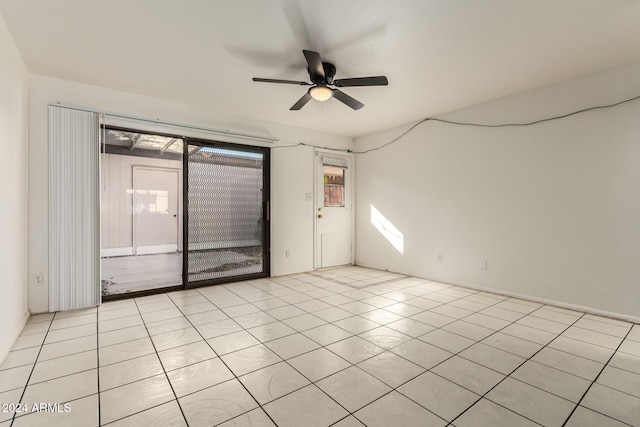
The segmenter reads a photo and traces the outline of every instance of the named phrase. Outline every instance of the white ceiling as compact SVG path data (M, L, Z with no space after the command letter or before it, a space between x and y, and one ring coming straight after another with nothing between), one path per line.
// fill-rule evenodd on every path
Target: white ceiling
M640 61L640 0L291 0L0 0L0 10L31 72L192 104L223 112L349 136L359 136L539 86L621 64ZM387 75L389 87L345 88L345 92L366 104L364 108L355 112L336 100L320 103L313 101L298 112L288 110L306 91L306 87L252 82L251 77L308 80L302 49L315 50L337 67L336 79L372 75Z

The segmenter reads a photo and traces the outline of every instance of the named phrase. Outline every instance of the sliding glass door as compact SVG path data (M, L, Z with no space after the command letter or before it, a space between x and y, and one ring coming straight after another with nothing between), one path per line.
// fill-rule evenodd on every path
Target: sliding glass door
M269 270L268 199L269 150L264 148L194 139L118 128L108 128L103 130L100 193L101 231L101 279L103 300L126 297L205 285L268 276Z
M241 145L189 139L186 142L189 154L184 158L186 206L184 229L184 234L187 238L184 256L184 278L186 286L195 286L267 276L269 265L268 237L269 205L269 187L268 183L269 149Z

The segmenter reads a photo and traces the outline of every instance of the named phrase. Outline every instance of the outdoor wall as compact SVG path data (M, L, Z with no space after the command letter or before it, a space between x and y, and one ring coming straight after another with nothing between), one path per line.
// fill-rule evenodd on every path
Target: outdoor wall
M101 200L100 204L101 240L101 249L110 249L106 251L101 251L103 256L129 255L133 253L133 211L132 207L133 171L133 166L147 166L179 170L181 177L182 162L178 160L160 159L145 157L110 154L101 154ZM178 198L178 213L179 217L178 230L182 230L182 200L181 192L175 196ZM178 247L181 245L181 233L179 233ZM178 187L182 188L181 180Z
M463 285L598 311L640 321L640 261L640 99L614 108L592 111L527 127L484 128L429 122L420 125L397 142L383 149L357 156L356 260L358 264ZM450 120L493 124L531 121L568 113L589 107L613 103L640 95L640 63L552 85L441 116ZM405 126L356 140L356 150L362 150L383 145L409 128ZM385 233L392 235L390 243L371 222L372 206L388 220ZM391 244L395 240L401 240L400 251Z
M27 133L28 73L21 55L1 15L0 17L0 152L0 193L2 197L2 207L0 211L0 234L2 241L0 252L0 365L4 360L28 318L27 303L27 173Z
M223 105L186 105L120 91L37 75L31 75L29 97L29 160L30 164L29 185L29 274L45 273L45 286L30 286L29 306L33 313L48 311L48 282L46 275L48 268L48 232L47 211L48 177L47 170L48 149L47 104L59 102L64 104L121 114L220 129L229 129L240 132L272 136L280 139L275 143L252 142L228 137L216 137L204 132L190 131L181 131L185 136L272 147L271 190L271 275L281 275L313 270L313 201L305 201L305 193L313 193L313 152L309 147L283 148L301 142L337 148L353 148L351 139L293 127L226 115L221 112ZM142 130L175 133L176 129L159 124L152 125L138 126ZM111 120L110 124L125 127L135 127L136 123ZM290 254L289 258L284 257L287 249Z

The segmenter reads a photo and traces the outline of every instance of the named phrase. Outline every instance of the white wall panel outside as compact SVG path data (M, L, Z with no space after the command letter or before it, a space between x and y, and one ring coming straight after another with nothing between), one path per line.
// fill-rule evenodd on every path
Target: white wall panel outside
M133 166L146 166L181 170L182 162L178 160L160 159L145 157L126 156L106 153L101 155L101 173L102 177L100 189L101 195L101 242L102 256L128 255L133 254L133 221L132 208ZM182 230L182 174L180 174L178 217L179 221L178 228ZM178 247L182 246L181 233L179 235Z

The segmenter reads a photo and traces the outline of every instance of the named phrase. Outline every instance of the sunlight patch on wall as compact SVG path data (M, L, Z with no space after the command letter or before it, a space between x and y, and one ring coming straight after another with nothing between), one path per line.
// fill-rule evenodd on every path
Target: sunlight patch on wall
M370 205L371 209L371 223L391 244L400 254L404 254L404 237L402 233L385 217L372 205Z

